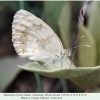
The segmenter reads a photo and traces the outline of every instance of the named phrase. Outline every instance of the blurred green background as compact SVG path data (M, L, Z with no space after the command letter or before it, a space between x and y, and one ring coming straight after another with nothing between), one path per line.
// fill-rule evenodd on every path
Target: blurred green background
M80 36L86 36L78 42L78 45L90 45L91 47L92 48L83 47L77 48L76 53L74 59L74 64L78 67L94 67L100 65L100 44L99 46L100 40L100 12L99 14L100 6L100 2L94 2L90 5L88 7L85 16L85 20L84 25L78 25L78 20L79 12L81 8L85 2L79 1L50 1L0 1L0 92L44 92L63 92L63 88L65 88L64 81L63 79L51 78L42 76L38 76L38 75L31 72L25 71L17 67L17 65L23 65L29 62L30 61L26 58L22 58L18 57L16 53L12 44L11 38L12 36L12 23L14 14L20 9L24 9L32 13L38 17L44 20L55 32L59 37L61 40L63 44L65 49L66 49L70 48L71 44L72 44L76 41L78 32L78 29L80 29ZM97 81L91 88L88 83L87 87L83 88L79 87L77 83L77 85L69 80L67 80L66 88L66 92L74 92L72 93L79 92L83 92L87 90L89 90L89 92L100 92L100 88L99 81ZM95 79L100 80L99 75L99 71ZM87 80L85 78L83 82ZM40 82L40 85L37 83ZM42 89L41 86L41 82L42 84ZM73 50L72 53L73 55Z

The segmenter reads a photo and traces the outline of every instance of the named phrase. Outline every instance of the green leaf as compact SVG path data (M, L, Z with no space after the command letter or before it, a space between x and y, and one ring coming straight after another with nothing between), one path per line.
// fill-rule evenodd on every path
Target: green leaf
M98 59L97 63L100 64L100 50L99 52L100 44L99 46L100 42L100 12L99 14L100 6L100 2L93 2L90 14L89 13L89 17L88 20L89 18L88 24L88 28L93 36L96 42L96 46L98 54L97 61Z
M99 14L100 6L100 2L93 2L90 14L89 13L89 17L88 20L89 18L88 24L88 28L95 39L95 40L98 44L100 41L100 12Z
M90 66L91 67L96 66L97 61L96 63L97 59L97 54L95 41L92 35L86 27L82 25L79 25L80 35L81 36L85 36L83 38L79 40L78 46L84 45L88 45L92 46L90 47L83 46L78 48L78 54L79 62L79 66L84 67Z
M17 75L21 70L21 69L17 67L17 64L23 65L24 64L28 62L29 62L29 60L25 58L13 57L5 57L1 59L0 62L0 92L6 89L7 86L14 80Z
M35 72L42 75L49 77L56 78L60 78L67 79L67 78L74 82L75 83L83 88L88 88L98 84L99 82L100 84L100 66L94 67L89 67L71 68L70 70L70 66L67 61L64 61L63 67L61 69L61 64L57 63L55 64L51 63L43 68L41 69L39 68L41 68L43 64L39 64L38 62L31 62L23 66L18 66L21 68L28 71Z
M65 2L63 1L45 1L44 4L44 9L43 18L48 25L57 33L58 31L57 20L58 20L61 9Z
M67 2L63 5L58 21L58 23L60 34L61 39L63 44L65 48L68 48L69 46L69 41L70 35L69 37L70 33L70 29L71 19L71 9L70 4L71 3Z

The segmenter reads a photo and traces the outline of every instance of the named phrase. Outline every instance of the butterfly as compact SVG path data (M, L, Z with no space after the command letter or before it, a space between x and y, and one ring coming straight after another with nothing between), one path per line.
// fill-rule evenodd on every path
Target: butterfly
M63 45L60 39L59 38L51 28L44 22L39 18L29 12L25 10L20 10L15 14L14 19L12 25L12 39L13 45L18 55L22 57L27 57L31 60L38 61L45 63L43 66L43 67L48 64L48 63L52 61L54 63L63 63L64 60L69 59L68 58L71 54L71 49L64 49ZM70 64L70 61L68 60L69 62Z

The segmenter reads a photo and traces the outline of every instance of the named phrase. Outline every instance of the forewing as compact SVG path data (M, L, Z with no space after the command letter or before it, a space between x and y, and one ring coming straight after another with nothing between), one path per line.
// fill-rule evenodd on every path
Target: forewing
M18 54L19 55L23 57L28 57L33 60L43 61L47 59L49 60L50 59L54 56L54 54L60 51L63 47L63 46L59 38L58 37L50 27L40 19L35 16L32 14L24 10L20 10L15 14L13 23L12 24L12 38L13 44Z

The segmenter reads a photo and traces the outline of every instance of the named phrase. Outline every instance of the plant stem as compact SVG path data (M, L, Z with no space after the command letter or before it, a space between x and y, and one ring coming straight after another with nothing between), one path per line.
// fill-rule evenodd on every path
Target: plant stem
M34 73L37 83L39 89L41 93L45 93L44 92L42 84L40 77L40 75L36 73Z
M62 79L60 79L61 84L63 88L63 93L69 93L68 88L66 84L66 80Z
M24 9L24 2L25 1L21 0L19 2L20 9Z

